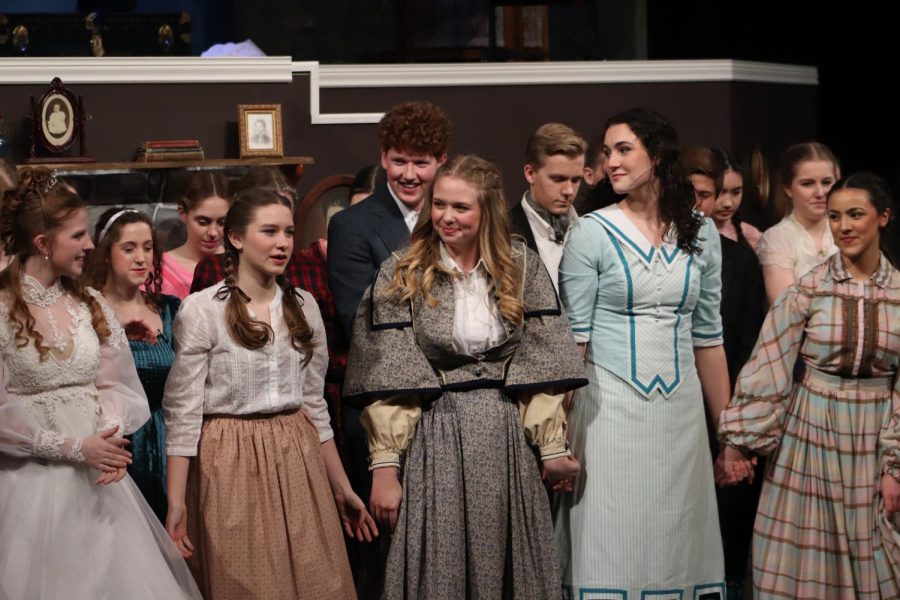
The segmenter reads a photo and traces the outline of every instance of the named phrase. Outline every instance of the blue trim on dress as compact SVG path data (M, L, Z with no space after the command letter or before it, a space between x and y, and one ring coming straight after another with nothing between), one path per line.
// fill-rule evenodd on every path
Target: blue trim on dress
M657 385L668 395L680 384L680 371L678 349L678 326L682 315L678 314L673 332L675 377L668 386L659 374L655 375L649 384L644 384L638 379L637 372L636 341L636 321L633 309L633 283L626 258L617 237L607 233L620 259L624 270L627 286L626 291L627 303L626 310L629 317L631 370L631 382L648 396ZM693 255L691 255L686 269L685 280L682 297L676 312L682 309L686 301L689 286L690 272L693 261Z
M683 599L684 591L683 589L672 589L666 590L642 591L641 596L641 600L655 596L660 596L677 594L679 599Z
M592 330L592 326L588 325L590 326L580 327L574 327L573 326L572 331L578 333L590 332Z
M700 595L707 592L707 590L715 590L719 591L721 600L725 600L726 596L726 588L724 583L715 583L711 584L705 584L694 586L694 600L699 600Z
M649 254L645 254L643 250L627 235L606 217L598 214L599 210L584 216L591 217L618 233L637 253L649 263L652 261L656 248L651 245ZM661 245L659 249L666 262L671 265L679 251L679 247L675 247L672 254L668 255L665 250L665 245Z
M692 332L692 337L704 339L715 339L721 337L724 332L720 331L712 334L707 334L696 332Z
M627 600L628 595L626 590L606 588L579 588L579 600L591 600L585 597L585 594L591 593L602 594L618 594L621 600Z

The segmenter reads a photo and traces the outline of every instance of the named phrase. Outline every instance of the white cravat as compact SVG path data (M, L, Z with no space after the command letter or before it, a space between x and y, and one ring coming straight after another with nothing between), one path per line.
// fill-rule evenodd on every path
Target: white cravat
M412 232L418 219L419 214L417 211L413 211L397 197L392 188L388 185L388 190L391 196L394 200L402 214L405 223L410 233Z

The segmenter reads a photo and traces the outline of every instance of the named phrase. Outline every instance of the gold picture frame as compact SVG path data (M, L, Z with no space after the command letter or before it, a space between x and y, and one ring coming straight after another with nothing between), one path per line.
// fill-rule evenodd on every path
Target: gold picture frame
M238 116L240 147L240 158L265 157L283 157L282 129L280 104L240 104L238 108Z

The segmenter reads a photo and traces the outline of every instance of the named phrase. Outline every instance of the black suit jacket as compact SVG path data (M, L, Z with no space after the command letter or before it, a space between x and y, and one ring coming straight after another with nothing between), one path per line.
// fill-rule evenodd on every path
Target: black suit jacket
M722 297L720 311L722 317L724 334L724 347L732 389L740 371L749 358L754 347L767 311L767 304L761 266L753 250L742 244L720 235L722 254Z
M526 214L522 205L523 200L515 204L508 212L508 222L511 234L515 235L519 235L523 237L528 247L537 252L538 250L535 238Z
M334 298L338 320L349 337L352 332L352 323L359 303L365 290L372 282L379 266L393 251L407 244L409 240L409 232L401 212L385 184L366 199L336 214L330 222L328 230L328 265L329 279Z

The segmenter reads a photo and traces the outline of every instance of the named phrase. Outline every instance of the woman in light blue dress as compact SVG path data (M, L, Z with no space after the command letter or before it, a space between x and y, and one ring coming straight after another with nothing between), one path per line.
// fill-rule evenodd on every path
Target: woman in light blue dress
M625 199L582 217L569 236L560 270L561 295L577 341L585 347L589 386L576 393L570 418L572 449L584 467L573 494L561 499L555 525L566 598L639 599L724 599L724 565L704 413L704 395L714 420L728 400L729 388L719 312L721 251L715 225L692 211L693 193L679 162L676 133L661 115L645 109L631 109L607 122L604 144L610 186Z

